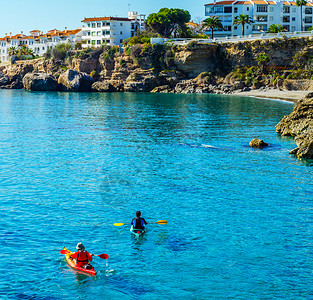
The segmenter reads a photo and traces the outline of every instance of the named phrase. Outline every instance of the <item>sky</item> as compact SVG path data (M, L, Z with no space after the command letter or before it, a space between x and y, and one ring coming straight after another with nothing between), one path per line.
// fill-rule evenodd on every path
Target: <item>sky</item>
M27 36L31 30L37 29L46 32L52 29L64 30L64 28L73 29L80 28L82 25L81 21L86 17L99 17L110 16L127 17L128 10L148 15L151 13L159 11L159 9L164 7L173 8L181 8L189 11L193 20L199 18L204 19L204 4L213 2L213 0L166 0L168 1L160 0L156 1L142 0L90 0L54 0L50 1L36 0L0 0L0 10L1 14L0 23L0 37L10 33L15 34L23 32Z

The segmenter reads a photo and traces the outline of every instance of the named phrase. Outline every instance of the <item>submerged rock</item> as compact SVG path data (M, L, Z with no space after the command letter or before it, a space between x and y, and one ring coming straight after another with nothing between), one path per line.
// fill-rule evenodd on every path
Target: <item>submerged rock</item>
M256 139L252 139L249 144L250 147L257 148L262 148L268 146L268 143L265 143L263 140L255 138Z
M23 81L23 85L25 89L32 91L57 91L58 89L58 84L56 79L51 75L44 73L29 73L24 76Z
M94 79L92 77L85 73L79 72L75 70L70 69L60 75L58 81L58 82L61 86L61 89L66 91L77 92L87 92L91 91L92 84L94 83Z

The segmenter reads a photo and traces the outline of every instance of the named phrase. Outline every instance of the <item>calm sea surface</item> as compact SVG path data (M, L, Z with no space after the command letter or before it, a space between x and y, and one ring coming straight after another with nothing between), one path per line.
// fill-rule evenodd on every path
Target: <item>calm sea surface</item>
M308 161L299 161L287 153L296 146L292 139L278 136L274 127L282 117L292 111L293 104L279 101L216 95L185 95L69 93L35 93L20 91L0 90L0 271L0 299L169 299L174 297L184 299L313 299L313 165ZM78 242L83 242L87 250L95 254L109 253L108 266L105 260L95 257L93 263L98 272L96 277L85 276L70 269L60 251L64 245L73 251ZM150 224L146 235L141 241L130 235L129 226L115 227L114 222L129 222L140 209L147 221L168 220L168 225ZM271 144L267 149L255 150L247 146L250 140L256 136Z

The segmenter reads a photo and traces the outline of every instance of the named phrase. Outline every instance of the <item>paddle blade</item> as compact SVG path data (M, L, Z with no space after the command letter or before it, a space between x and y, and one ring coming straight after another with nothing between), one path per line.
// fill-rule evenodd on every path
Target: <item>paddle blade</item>
M121 226L125 225L125 223L114 223L114 226Z
M98 255L95 255L103 259L108 259L109 257L109 255L107 254L102 254Z
M155 223L159 224L167 224L167 220L160 220Z
M67 250L61 250L60 253L63 254L67 254L72 252L68 250Z

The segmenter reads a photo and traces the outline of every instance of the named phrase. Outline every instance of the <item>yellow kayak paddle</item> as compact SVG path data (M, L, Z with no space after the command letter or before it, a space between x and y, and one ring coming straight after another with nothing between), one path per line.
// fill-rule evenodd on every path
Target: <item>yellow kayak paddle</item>
M156 222L148 222L148 224L158 224L162 225L167 224L167 220L160 220ZM130 225L130 223L114 223L114 226L117 226Z

